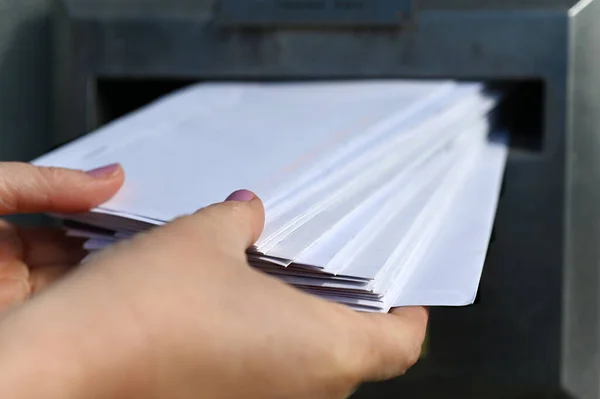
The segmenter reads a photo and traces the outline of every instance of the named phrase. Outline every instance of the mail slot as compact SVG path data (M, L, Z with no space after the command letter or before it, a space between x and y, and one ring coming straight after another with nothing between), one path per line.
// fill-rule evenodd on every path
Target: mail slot
M504 189L496 215L494 240L490 246L480 287L480 302L475 306L457 309L432 309L427 350L422 360L401 379L363 387L355 397L480 398L571 397L579 399L600 398L598 380L600 340L600 270L600 186L598 182L600 139L600 40L600 0L491 0L354 1L249 1L245 3L209 0L156 2L100 0L58 0L56 12L54 144L63 143L180 87L199 81L232 80L254 81L410 78L476 80L507 94L494 122L511 130L511 149L504 179Z
M540 80L516 80L512 81L489 81L485 83L488 89L499 93L503 99L493 116L495 129L511 131L511 138L510 145L513 151L530 152L534 153L543 151L544 141L544 82ZM181 88L197 83L195 79L170 79L166 78L140 79L114 78L98 77L94 82L96 95L95 118L95 128L110 122Z

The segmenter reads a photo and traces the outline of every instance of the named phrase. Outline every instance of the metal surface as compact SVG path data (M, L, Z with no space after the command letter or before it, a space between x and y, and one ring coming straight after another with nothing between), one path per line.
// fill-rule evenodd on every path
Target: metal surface
M586 86L572 71L587 71L589 76L600 52L585 54L578 46L590 45L590 21L600 18L597 1L583 7L576 18L568 12L574 1L498 1L422 0L410 28L399 31L324 30L314 29L220 29L212 13L214 1L148 0L142 8L139 1L87 0L63 0L58 12L57 77L56 143L79 136L106 120L106 105L134 95L131 81L144 81L143 87L152 87L154 81L166 82L220 79L318 79L399 77L481 79L493 82L539 83L544 112L537 117L544 125L537 146L512 149L505 174L505 188L497 214L494 242L490 249L481 285L481 304L463 309L433 309L427 356L402 379L362 388L355 397L480 398L512 398L538 392L542 397L563 397L566 391L575 393L577 399L597 398L577 376L584 371L594 373L595 363L578 353L577 339L592 344L598 317L595 304L587 310L585 323L575 313L586 299L596 301L598 250L591 242L600 242L595 226L576 232L588 213L591 223L599 220L591 202L584 202L585 192L570 199L580 218L570 217L570 242L590 234L570 255L564 263L565 215L565 143L572 131L567 128L567 101L571 95L578 108L570 113L588 124L572 146L582 146L588 162L572 170L571 176L595 169L596 141L587 142L592 130L600 128L599 116L590 116L591 86L575 91L576 85ZM580 190L595 179L577 177L570 180ZM588 287L580 294L576 293L586 276ZM525 102L518 109L529 111L534 104ZM591 346L588 356L597 356L597 346ZM576 271L591 268L587 275L577 276ZM563 274L570 283L563 293ZM111 91L103 85L107 78L111 83Z
M573 45L570 55L569 128L570 134L568 138L567 221L565 284L563 358L562 378L564 386L578 398L600 398L600 327L599 323L600 309L600 30L600 1L595 1L584 10L574 14L570 32Z
M51 139L49 117L50 78L49 61L50 57L49 22L48 8L45 0L0 0L0 161L17 160L30 160L47 149Z
M396 28L410 20L415 6L413 0L398 0L391 2L387 0L221 0L216 3L215 16L217 23L229 26L283 26L287 27L292 26L308 27L313 26L328 27L350 26L389 27Z
M524 10L561 10L566 11L579 2L578 0L505 0L501 1L497 0L419 0L419 7L422 9L432 10L436 9L455 10L483 9L492 10L501 9L521 11Z

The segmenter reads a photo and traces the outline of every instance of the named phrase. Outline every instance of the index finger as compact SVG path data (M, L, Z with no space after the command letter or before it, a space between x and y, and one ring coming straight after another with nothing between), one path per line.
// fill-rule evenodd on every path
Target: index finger
M111 198L122 186L124 179L124 173L121 167L116 164L86 172L61 168L39 167L24 163L14 162L0 162L0 215L20 213L43 213L47 212L70 213L87 211Z

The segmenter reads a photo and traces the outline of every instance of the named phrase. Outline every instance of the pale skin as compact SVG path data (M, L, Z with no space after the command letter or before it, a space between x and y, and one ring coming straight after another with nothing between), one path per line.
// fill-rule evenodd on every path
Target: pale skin
M346 398L363 382L388 379L405 373L419 358L427 323L427 311L422 308L402 308L385 315L358 313L346 307L312 297L248 267L244 252L260 236L265 218L261 200L247 192L231 201L216 204L94 255L86 264L75 267L84 255L80 240L66 238L56 232L24 231L4 223L0 227L0 397L61 399L170 398ZM124 172L118 165L93 176L80 171L38 168L18 163L0 163L0 214L39 212L80 212L104 202L117 192L124 180Z

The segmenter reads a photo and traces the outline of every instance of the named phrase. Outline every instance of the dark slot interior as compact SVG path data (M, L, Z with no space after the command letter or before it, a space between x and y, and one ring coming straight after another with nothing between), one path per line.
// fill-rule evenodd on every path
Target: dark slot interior
M511 149L530 152L538 152L543 150L544 124L544 84L542 80L513 80L511 81L491 81L487 83L488 90L501 93L503 99L497 109L492 115L495 128L509 131L511 135ZM193 79L127 79L123 78L115 79L101 78L96 81L96 119L98 126L105 124L145 105L160 97L198 81Z
M146 105L159 98L172 92L197 82L197 80L177 79L101 79L96 80L96 120L98 127L110 122Z
M492 82L487 85L489 90L501 93L502 98L496 110L492 115L493 125L498 129L510 132L511 148L525 151L538 152L543 150L543 142L545 125L544 84L542 80L533 80L529 81L497 82Z

